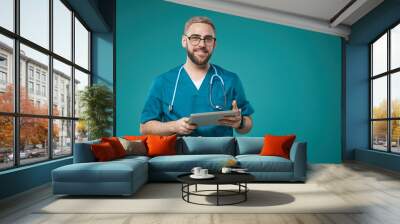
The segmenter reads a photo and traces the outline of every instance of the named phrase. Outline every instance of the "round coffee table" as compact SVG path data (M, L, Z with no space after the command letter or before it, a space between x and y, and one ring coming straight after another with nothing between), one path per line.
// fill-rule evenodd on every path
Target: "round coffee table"
M190 177L191 173L186 174L178 175L177 180L182 183L181 192L182 190L182 199L187 202L190 203L202 205L217 205L217 206L238 204L247 200L247 193L249 190L246 184L255 180L255 178L253 175L246 173L231 173L225 174L219 173L213 174L215 177L211 179L194 179ZM190 196L216 197L216 204L206 204L194 202L190 200ZM220 203L221 197L231 197L234 196L240 196L239 200L229 203ZM215 185L217 189L213 190L198 190L196 185ZM234 185L238 186L237 190L228 190L220 189L220 185ZM190 191L190 186L195 185L195 191ZM204 193L214 192L216 194L206 194Z

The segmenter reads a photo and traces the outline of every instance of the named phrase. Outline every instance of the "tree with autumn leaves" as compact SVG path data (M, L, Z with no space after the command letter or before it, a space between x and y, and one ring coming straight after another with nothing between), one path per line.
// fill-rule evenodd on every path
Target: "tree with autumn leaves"
M26 145L35 145L40 144L44 147L47 142L48 136L48 119L44 118L20 117L20 149L24 149ZM13 149L13 116L0 116L0 126L2 127L0 130L0 148ZM21 86L20 91L20 111L24 114L35 114L46 115L48 110L47 106L36 105L31 101L25 88ZM14 90L13 85L8 85L5 92L0 94L0 107L2 112L13 112L14 102ZM55 124L53 127L53 138L58 138L59 134L59 127ZM53 111L56 115L60 113L57 109Z
M0 146L1 148L10 149L12 150L13 144L13 120L11 116L0 116ZM13 86L12 85L8 85L6 89L6 92L2 93L0 93L0 107L2 112L13 112L14 102L13 90Z
M376 121L378 122L374 122L373 129L374 138L385 139L387 135L387 122L385 121ZM373 107L373 118L386 118L388 117L387 108L387 102L386 100L379 102L381 103L377 106ZM399 141L400 135L400 122L398 121L392 121L392 142ZM392 108L391 117L400 117L400 100L396 99L395 98L392 102L391 106Z

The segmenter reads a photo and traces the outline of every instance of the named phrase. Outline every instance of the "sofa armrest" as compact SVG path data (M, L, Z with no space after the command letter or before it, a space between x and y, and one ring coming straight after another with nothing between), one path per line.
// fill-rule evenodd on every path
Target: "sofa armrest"
M305 142L295 142L292 146L290 153L290 159L293 163L293 173L294 173L293 177L295 181L304 181L306 180L307 168L307 143Z
M91 141L79 143L75 143L74 148L73 159L73 163L78 163L95 162L96 160L91 150L91 145L94 144L100 143L100 140L93 140L95 141Z

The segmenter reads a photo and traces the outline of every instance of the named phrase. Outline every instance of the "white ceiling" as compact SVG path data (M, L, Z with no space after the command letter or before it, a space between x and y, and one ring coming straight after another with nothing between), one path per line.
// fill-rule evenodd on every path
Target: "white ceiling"
M351 26L363 16L380 4L383 0L296 0L200 0L167 0L167 1L220 12L275 23L336 35L344 37L347 39L351 31ZM352 4L345 10L334 20L331 19L350 3Z
M329 21L332 17L350 2L352 0L246 0L229 0L232 2L243 4L251 5L257 7L276 10L293 14L315 18Z

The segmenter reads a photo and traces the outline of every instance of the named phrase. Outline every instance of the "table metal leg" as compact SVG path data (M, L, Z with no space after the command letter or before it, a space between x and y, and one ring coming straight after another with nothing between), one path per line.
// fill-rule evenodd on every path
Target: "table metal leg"
M188 190L187 197L187 201L190 202L189 198L190 192L190 184L188 184L187 187L187 192Z
M219 184L217 184L217 206L219 206Z
M247 185L247 181L245 184L245 200L243 201L247 201L247 191L248 193Z
M184 199L184 185L182 182L181 189L182 199Z

